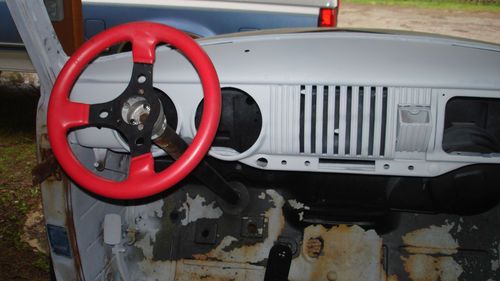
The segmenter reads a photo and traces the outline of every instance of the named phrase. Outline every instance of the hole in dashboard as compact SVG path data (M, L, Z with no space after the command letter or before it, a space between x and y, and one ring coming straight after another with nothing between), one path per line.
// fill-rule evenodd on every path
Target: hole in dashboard
M443 150L448 153L458 155L465 153L485 154L500 153L500 99L472 97L454 97L449 100L446 106L445 115L445 121L442 146Z
M257 159L256 164L261 167L267 167L268 163L268 160L266 158L260 157L262 158Z
M256 101L247 93L239 89L233 88L221 88L222 100L222 107L221 118L219 126L212 146L231 148L240 153L249 149L257 140L260 134L262 127L262 117L260 109ZM203 100L198 106L195 117L195 124L198 130L203 108Z

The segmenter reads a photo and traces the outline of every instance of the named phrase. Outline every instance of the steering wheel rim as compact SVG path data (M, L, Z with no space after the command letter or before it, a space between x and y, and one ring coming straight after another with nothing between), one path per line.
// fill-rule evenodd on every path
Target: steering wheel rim
M187 176L200 162L208 151L216 133L220 117L221 107L221 99L220 86L215 69L208 56L195 41L180 31L161 24L146 22L135 22L114 27L95 36L83 44L70 58L63 67L56 80L49 101L47 117L47 121L49 140L54 154L63 169L73 181L89 191L105 197L116 199L135 199L147 197L168 189ZM89 126L89 115L90 105L70 101L69 97L73 86L79 76L90 62L108 47L127 40L132 43L133 62L140 64L153 64L155 60L155 48L159 42L164 42L176 48L192 63L200 78L204 95L204 108L199 129L191 144L181 157L165 170L155 174L153 167L154 163L151 152L137 156L131 158L128 176L126 180L118 182L103 178L91 172L82 165L72 151L67 140L67 135L71 129Z

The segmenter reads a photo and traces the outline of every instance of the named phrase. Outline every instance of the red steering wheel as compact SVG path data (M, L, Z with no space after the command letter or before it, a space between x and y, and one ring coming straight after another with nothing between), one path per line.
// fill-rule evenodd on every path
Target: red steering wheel
M187 176L200 162L208 151L213 140L219 123L221 108L221 98L219 81L214 67L206 53L189 37L180 31L161 24L145 22L135 22L114 27L90 39L80 47L64 66L56 80L49 100L47 121L50 144L56 158L64 170L76 183L90 191L105 197L117 199L136 199L156 194L171 187ZM197 134L188 148L180 158L166 169L158 173L154 171L154 160L150 151L152 130L154 119L158 117L160 106L152 85L152 66L155 60L155 48L159 42L166 43L179 51L192 63L200 78L204 94L204 107L201 121ZM128 88L115 100L102 104L87 104L70 101L69 96L75 81L90 62L108 47L126 41L131 42L134 68ZM67 140L67 136L70 130L89 126L111 127L125 133L130 147L131 155L128 177L122 181L114 181L96 175L81 164L72 151ZM140 128L135 124L129 124L123 120L120 110L123 105L123 99L139 95L150 104L151 110L148 120ZM107 126L112 122L116 122L115 126Z

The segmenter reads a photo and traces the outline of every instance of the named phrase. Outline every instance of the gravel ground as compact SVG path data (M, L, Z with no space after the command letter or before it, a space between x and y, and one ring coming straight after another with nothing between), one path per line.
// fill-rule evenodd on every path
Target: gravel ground
M406 30L422 32L434 33L452 36L461 37L500 44L500 12L488 12L460 11L440 9L408 8L410 7L388 6L362 5L355 4L343 4L340 11L339 22L339 27L354 27L377 28Z

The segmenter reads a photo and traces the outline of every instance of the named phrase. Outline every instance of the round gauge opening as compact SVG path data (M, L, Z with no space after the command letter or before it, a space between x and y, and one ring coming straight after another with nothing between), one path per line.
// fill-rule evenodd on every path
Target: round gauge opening
M230 148L240 153L244 152L254 145L258 138L262 129L262 117L260 109L255 100L248 94L240 89L232 88L221 88L222 100L222 109L220 123L212 146ZM203 101L201 101L197 109L195 117L195 123L196 129L198 129L203 108Z

